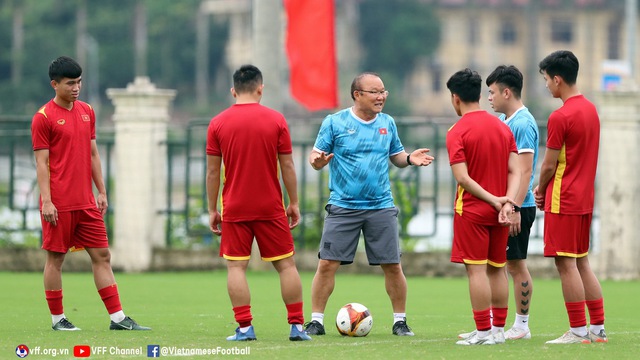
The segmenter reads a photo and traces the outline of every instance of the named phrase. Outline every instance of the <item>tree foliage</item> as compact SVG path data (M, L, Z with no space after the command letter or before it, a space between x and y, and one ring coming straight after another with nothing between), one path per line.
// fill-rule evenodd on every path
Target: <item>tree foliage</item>
M49 63L58 56L64 55L76 57L76 11L81 0L0 0L0 85L0 114L33 114L38 107L53 97L47 73ZM142 0L146 6L148 43L147 48L147 74L158 87L179 89L178 105L188 106L194 97L196 26L195 19L201 0ZM87 95L86 85L91 78L98 79L97 93L103 98L103 103L108 103L105 93L107 88L123 88L132 81L135 74L134 21L136 0L85 0L87 8L87 34L95 48L93 56L97 56L96 69L81 63L84 69L83 78L84 82L83 97ZM15 6L24 7L24 32L23 75L19 84L13 84L11 78L12 28ZM218 66L222 64L224 48L228 36L227 23L210 21L209 72L212 83Z
M394 82L402 88L405 80L420 59L427 59L436 52L440 39L440 23L434 8L430 3L418 0L362 0L360 4L360 22L358 29L361 44L364 50L362 66L365 70L377 72L386 76L385 83ZM406 114L408 106L402 103L401 95L396 96L390 96L385 111L399 115Z

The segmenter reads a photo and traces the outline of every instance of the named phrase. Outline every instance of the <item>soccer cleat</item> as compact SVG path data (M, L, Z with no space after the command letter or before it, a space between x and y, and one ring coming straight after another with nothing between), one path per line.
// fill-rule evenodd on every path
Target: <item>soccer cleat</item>
M291 341L301 341L312 340L312 338L304 331L305 330L301 331L298 330L296 325L292 325L290 334L289 339Z
M241 332L239 327L235 329L235 334L226 338L227 341L252 341L257 340L254 330L253 326L250 326L248 330L245 333Z
M514 327L513 327L506 331L505 334L505 338L510 340L525 339L531 339L531 333L529 329L526 329L526 330Z
M411 328L407 325L406 321L406 317L405 320L398 321L393 324L392 332L394 335L403 336L412 336L416 335L411 331Z
M460 340L455 343L458 345L463 345L467 346L474 345L494 345L497 343L496 342L493 335L491 334L481 338L479 338L477 332L475 334L471 336L466 339Z
M494 332L492 332L493 337L496 344L504 344L505 342L505 333L504 328L500 328Z
M465 340L470 338L477 334L477 330L473 330L472 332L458 334L458 338L461 339Z
M547 341L546 344L590 344L591 342L589 335L583 337L575 334L570 330L569 330L560 337L554 340Z
M122 321L117 323L113 321L111 321L109 329L112 330L151 330L151 328L149 327L141 326L138 324L131 318L127 316Z
M608 339L604 329L602 329L598 334L592 333L594 332L589 331L589 336L590 340L594 343L608 343Z
M305 324L305 333L309 335L325 335L325 330L323 324L322 324L316 320L311 321Z
M62 319L52 326L52 329L56 331L76 331L81 330L81 329L73 325L68 319L64 318Z

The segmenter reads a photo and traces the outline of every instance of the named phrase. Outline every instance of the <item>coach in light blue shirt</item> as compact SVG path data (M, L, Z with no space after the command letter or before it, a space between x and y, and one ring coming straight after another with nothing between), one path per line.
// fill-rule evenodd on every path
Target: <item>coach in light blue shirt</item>
M392 334L402 336L414 336L406 321L406 308L407 285L400 262L400 247L397 221L398 209L394 206L389 179L389 161L397 167L402 168L413 165L426 167L435 159L428 154L429 149L421 148L410 153L406 152L399 138L396 125L392 117L381 112L389 94L378 74L372 73L362 73L353 80L351 87L351 96L354 101L354 106L325 117L313 148L309 156L309 162L316 171L328 165L330 170L329 188L330 194L319 253L319 262L312 286L312 321L307 324L305 330L311 335L324 335L324 313L327 302L335 286L335 274L340 265L352 263L362 233L369 265L380 265L384 273L386 289L389 294L394 314Z

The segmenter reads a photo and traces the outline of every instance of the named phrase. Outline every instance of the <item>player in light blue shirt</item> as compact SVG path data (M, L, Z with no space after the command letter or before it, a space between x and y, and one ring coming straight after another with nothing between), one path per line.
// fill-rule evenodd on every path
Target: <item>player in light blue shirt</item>
M329 190L330 194L320 247L318 267L312 285L312 321L306 324L305 330L311 335L325 335L323 319L327 302L335 286L335 273L341 264L349 264L353 262L361 233L364 237L366 254L370 265L380 265L384 273L386 290L390 297L394 314L392 333L399 336L414 336L406 321L406 308L407 284L400 262L400 247L397 221L398 209L394 206L389 179L389 162L401 169L410 165L427 166L434 160L426 148L417 149L410 153L406 152L399 138L396 125L392 117L382 112L388 94L380 77L374 73L362 73L354 79L351 86L351 96L354 101L353 106L326 117L321 126L314 147L309 156L309 162L314 169L319 170L328 165L330 170Z
M523 85L523 74L514 66L499 65L486 79L486 83L489 88L489 95L488 99L495 111L501 113L500 117L510 128L514 136L518 150L520 168L522 172L519 192L515 199L516 205L511 221L507 252L507 269L513 279L516 310L516 316L512 328L504 332L504 337L511 340L522 339L528 339L532 336L529 327L529 311L533 289L531 276L526 265L529 237L531 228L536 216L536 207L532 190L536 165L538 157L539 133L537 123L529 111L523 104L521 97L521 93Z

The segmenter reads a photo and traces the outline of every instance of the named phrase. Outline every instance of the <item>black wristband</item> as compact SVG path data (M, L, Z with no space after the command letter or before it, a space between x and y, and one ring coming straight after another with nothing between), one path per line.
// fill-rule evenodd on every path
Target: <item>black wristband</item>
M408 166L413 166L413 165L410 160L410 154L408 154L407 157L406 161L407 161Z
M521 211L521 207L520 207L516 205L512 205L514 212L519 212Z

